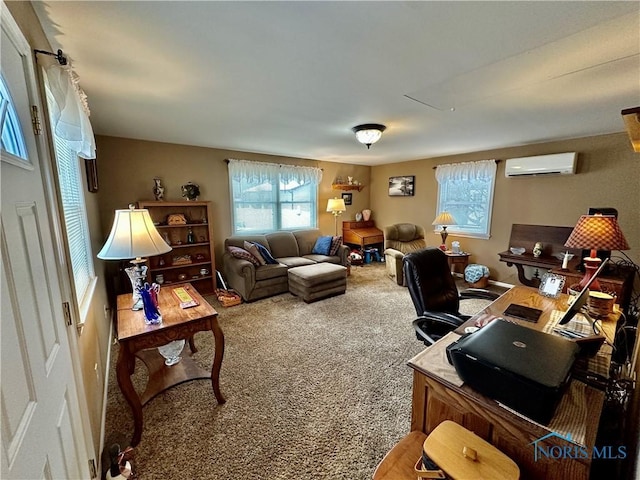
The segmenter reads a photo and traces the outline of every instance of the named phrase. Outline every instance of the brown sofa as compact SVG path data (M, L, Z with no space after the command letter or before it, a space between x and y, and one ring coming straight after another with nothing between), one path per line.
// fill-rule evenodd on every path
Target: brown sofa
M229 288L236 290L245 301L251 301L286 292L288 291L288 269L295 267L323 262L327 262L347 266L349 261L349 248L344 245L340 246L336 256L312 254L313 247L321 233L319 229L308 229L295 231L281 231L260 235L233 236L226 239L224 244L223 267ZM245 241L262 244L279 263L256 266L248 260L240 259L233 256L228 252L227 247L232 246L243 248Z

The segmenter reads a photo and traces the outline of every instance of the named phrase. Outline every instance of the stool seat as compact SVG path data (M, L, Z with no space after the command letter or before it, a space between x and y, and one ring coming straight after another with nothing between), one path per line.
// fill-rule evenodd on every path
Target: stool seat
M347 268L343 266L330 263L317 263L317 264L295 267L288 269L288 286L291 293L300 297L307 303L309 303L330 296L345 293L346 289Z
M416 480L420 474L415 469L424 452L453 480L518 480L520 476L519 466L495 447L462 426L447 420L438 425L428 436L423 431L413 431L403 438L387 453L374 472L373 480Z

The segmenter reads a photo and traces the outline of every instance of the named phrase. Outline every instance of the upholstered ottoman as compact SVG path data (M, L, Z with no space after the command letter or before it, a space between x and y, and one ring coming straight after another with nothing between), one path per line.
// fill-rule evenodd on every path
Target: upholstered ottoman
M290 268L288 271L288 281L289 291L293 294L302 298L305 302L309 303L330 296L345 293L346 289L347 268L343 266L330 263L320 263Z

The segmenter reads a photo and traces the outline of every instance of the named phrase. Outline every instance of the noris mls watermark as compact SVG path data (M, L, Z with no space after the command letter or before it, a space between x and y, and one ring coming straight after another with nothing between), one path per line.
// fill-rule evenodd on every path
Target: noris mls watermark
M627 455L626 446L612 446L608 445L600 446L595 446L590 449L586 447L572 442L570 434L566 436L561 435L555 432L552 432L537 439L530 443L534 448L534 461L545 458L554 460L571 459L607 459L612 460L621 459L625 459ZM548 445L543 441L555 437L573 443L570 445Z

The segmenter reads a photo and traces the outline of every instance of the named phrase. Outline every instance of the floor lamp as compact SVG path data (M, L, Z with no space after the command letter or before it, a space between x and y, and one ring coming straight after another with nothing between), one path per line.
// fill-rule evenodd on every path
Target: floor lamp
M338 216L342 214L346 210L346 206L343 198L334 198L328 200L327 208L326 211L331 213L334 215L335 231L336 237L338 234L337 220Z
M116 210L114 220L110 234L97 257L104 260L120 260L131 259L132 266L125 270L129 277L132 284L133 294L133 310L139 310L143 308L142 298L138 292L138 288L143 286L147 275L146 257L167 253L173 249L162 238L155 227L147 209L135 209L133 204L128 209Z

